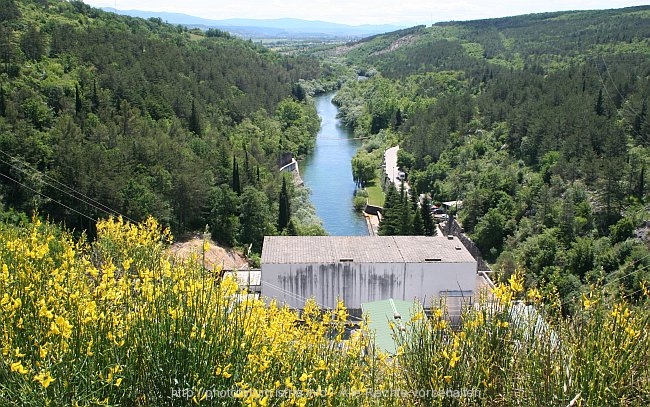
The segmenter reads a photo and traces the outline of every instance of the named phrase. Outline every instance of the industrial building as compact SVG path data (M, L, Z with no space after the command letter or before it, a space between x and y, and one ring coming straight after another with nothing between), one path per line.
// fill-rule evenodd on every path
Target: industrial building
M476 292L477 276L477 262L457 238L441 236L427 237L421 236L266 236L264 242L261 262L262 296L286 304L292 308L301 309L307 299L312 298L324 308L335 308L338 299L343 300L350 311L361 310L361 303L392 299L412 302L416 300L427 305L441 297L469 300Z

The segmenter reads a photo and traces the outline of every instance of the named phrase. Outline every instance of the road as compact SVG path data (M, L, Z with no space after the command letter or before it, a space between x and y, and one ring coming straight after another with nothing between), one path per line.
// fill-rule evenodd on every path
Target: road
M399 146L395 146L388 149L384 152L385 174L389 179L395 186L399 190L402 182L404 182L405 190L408 192L410 188L407 182L403 181L398 178L400 171L397 162L397 155L399 150Z

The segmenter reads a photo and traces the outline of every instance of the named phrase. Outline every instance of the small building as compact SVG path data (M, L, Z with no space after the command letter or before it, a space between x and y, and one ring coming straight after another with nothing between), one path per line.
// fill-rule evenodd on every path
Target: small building
M447 303L471 299L476 290L477 262L457 238L440 236L267 236L264 241L261 263L262 285L262 296L268 299L274 299L296 309L302 309L307 299L312 298L323 308L335 308L338 299L343 300L352 314L360 315L362 303L391 299L412 302L416 300L426 305L441 297L447 297Z
M463 205L463 201L461 200L456 200L454 201L450 201L442 202L442 206L448 211L453 210L457 210L461 209Z
M231 276L235 278L241 288L246 288L249 293L260 293L261 289L261 271L258 269L243 269L241 270L224 270L224 277Z

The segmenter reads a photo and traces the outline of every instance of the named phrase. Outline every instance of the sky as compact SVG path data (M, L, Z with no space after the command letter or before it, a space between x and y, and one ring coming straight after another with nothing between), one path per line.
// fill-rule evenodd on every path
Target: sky
M648 0L643 1L623 0L533 0L360 0L215 0L83 0L87 4L96 7L111 7L122 10L161 11L187 14L208 19L248 18L257 19L271 19L287 17L311 20L318 20L352 25L373 24L397 24L407 26L422 24L430 24L441 21L481 19L553 11L620 8L648 4Z

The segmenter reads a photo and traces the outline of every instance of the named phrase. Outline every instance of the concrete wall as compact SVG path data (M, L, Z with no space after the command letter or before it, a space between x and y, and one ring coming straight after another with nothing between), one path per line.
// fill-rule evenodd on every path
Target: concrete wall
M298 164L296 160L295 159L291 159L293 160L281 167L279 171L282 172L293 172L298 170Z
M366 204L364 211L366 213L372 215L376 215L382 211L383 209L383 207L371 205L367 203Z
M492 271L489 266L482 257L480 250L472 240L464 233L463 229L460 225L455 218L451 218L446 225L445 232L450 235L456 236L475 259L476 259L478 264L477 269L479 271L485 271L490 272Z
M343 300L348 308L360 308L362 303L392 298L399 300L412 301L416 299L429 301L446 291L457 291L474 292L476 283L476 263L348 263L343 262L330 264L262 264L262 296L276 299L287 304L293 308L303 308L306 299L314 297L317 303L325 307L334 308L338 297Z
M294 185L301 186L304 184L300 174L299 169L298 162L294 159L296 158L291 158L291 161L285 165L281 167L279 171L282 172L289 172L293 174L294 181Z

